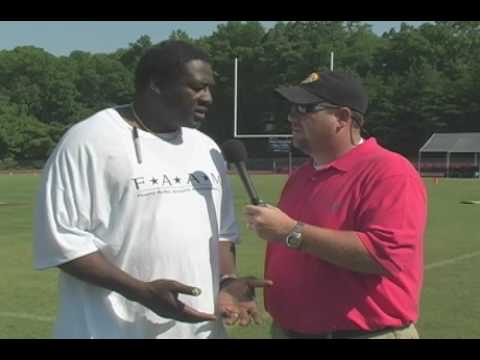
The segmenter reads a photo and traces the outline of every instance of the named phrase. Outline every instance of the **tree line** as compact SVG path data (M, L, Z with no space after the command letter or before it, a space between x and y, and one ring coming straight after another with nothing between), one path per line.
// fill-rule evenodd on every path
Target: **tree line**
M233 136L234 57L239 60L238 103L238 133L289 133L285 106L272 92L280 84L297 83L314 71L328 70L330 66L330 51L334 52L334 69L350 72L361 77L369 93L370 104L366 119L366 128L383 146L412 157L433 132L480 132L480 21L439 21L415 27L404 24L397 30L393 29L381 35L374 34L370 25L355 21L311 21L279 22L268 30L259 22L231 22L219 25L211 35L193 39L181 30L172 31L170 38L188 41L202 47L209 53L216 75L213 106L202 130L221 143ZM145 50L154 45L149 36L143 36L129 46L110 53L71 52L68 56L55 56L40 48L29 46L0 51L0 162L2 167L42 164L65 131L73 124L106 107L131 102L134 90L133 83L135 66ZM267 141L249 141L249 151L252 157L268 157ZM273 129L266 129L267 121Z

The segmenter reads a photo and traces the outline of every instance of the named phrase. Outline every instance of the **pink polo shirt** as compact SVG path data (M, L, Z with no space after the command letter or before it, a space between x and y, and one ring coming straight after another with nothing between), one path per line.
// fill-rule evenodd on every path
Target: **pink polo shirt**
M274 286L265 290L265 303L267 311L282 328L308 334L317 334L330 331L355 329L374 330L386 327L396 327L418 320L419 301L423 278L423 240L427 215L427 197L424 183L413 166L404 158L379 146L375 139L371 138L320 170L314 170L311 161L300 168L290 176L285 186L278 206L292 218L311 225L333 229L355 231L357 235L373 258L389 272L388 276L353 272L329 263L309 254L287 248L283 242L269 242L266 253L265 278L273 280Z

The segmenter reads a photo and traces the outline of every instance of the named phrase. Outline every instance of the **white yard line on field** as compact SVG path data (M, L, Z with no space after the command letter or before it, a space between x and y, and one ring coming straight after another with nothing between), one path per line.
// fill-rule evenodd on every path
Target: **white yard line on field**
M0 312L0 313L0 317L9 318L13 318L30 320L34 320L44 322L53 322L54 318L53 317L41 316L33 315L25 313L2 312Z
M476 251L478 252L474 252L467 254L466 254L448 259L432 263L425 266L425 270L429 270L435 268L442 267L448 265L457 263L466 259L472 258L477 256L480 255L480 251Z
M449 265L455 264L464 260L472 258L480 255L480 251L466 254L448 259L432 263L425 266L425 270L430 270L436 268L443 267ZM0 318L13 318L30 320L34 320L44 322L50 322L50 323L54 321L54 317L42 316L35 315L24 313L4 312L0 312Z

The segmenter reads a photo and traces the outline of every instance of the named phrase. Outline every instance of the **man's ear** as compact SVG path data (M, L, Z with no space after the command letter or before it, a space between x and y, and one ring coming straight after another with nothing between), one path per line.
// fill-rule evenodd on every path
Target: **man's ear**
M350 120L351 120L351 111L349 108L345 107L340 107L335 110L335 114L337 118L339 126L342 127L346 126L348 125Z

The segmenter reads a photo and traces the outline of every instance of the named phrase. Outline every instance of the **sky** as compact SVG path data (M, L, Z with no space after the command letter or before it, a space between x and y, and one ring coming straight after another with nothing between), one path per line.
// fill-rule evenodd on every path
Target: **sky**
M41 48L56 56L69 55L71 51L78 50L96 53L110 53L120 48L126 48L130 43L135 42L141 35L149 35L153 43L157 43L168 38L172 31L182 29L191 37L196 38L203 36L208 36L216 30L217 26L226 21L0 21L0 50L10 50L18 46L33 46ZM373 26L373 31L380 35L384 32L394 28L398 29L402 21L365 21ZM260 21L268 29L274 25L276 21ZM417 26L426 21L405 21L406 23Z

